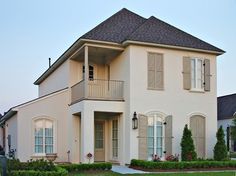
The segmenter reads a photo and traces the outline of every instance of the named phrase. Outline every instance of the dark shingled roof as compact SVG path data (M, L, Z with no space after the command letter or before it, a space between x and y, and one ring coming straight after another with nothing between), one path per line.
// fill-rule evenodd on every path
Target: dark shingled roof
M124 42L128 40L142 42L146 42L150 43L166 45L199 49L220 52L224 52L224 51L195 37L179 29L156 18L152 16L150 18L146 19L124 8L91 30L81 37L81 39L100 40L109 42L120 43Z
M142 24L146 21L146 19L124 8L104 21L100 24L82 36L81 38L85 39L98 40L112 42L118 43L122 43L127 37L129 35L134 31Z
M222 96L217 98L217 112L218 110L217 114L218 120L230 119L236 111L236 94L232 94L230 95Z

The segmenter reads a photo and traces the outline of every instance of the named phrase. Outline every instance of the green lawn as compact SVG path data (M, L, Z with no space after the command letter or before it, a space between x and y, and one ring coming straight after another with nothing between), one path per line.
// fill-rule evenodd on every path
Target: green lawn
M129 176L139 176L143 175L152 176L236 176L236 173L234 172L212 172L210 173L184 173L168 174L165 173L161 174L132 174ZM121 176L121 174L119 174L109 171L103 172L100 171L96 172L86 172L70 174L70 176L96 176L94 175L99 176Z

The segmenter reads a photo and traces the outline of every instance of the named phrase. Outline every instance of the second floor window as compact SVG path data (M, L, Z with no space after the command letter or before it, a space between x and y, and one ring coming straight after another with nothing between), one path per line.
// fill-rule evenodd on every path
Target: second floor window
M89 79L92 80L94 79L94 67L90 65L89 66ZM83 66L83 80L85 77L85 66Z
M204 87L203 82L204 84L204 72L203 68L204 68L203 64L203 60L198 58L192 58L191 61L191 88L193 89L202 90Z

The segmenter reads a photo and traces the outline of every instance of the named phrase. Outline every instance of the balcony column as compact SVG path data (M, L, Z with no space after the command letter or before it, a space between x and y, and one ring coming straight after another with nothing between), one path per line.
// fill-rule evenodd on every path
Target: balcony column
M88 78L89 72L88 57L88 46L85 45L84 50L84 65L85 69L84 78L84 93L85 99L88 98L88 80L89 82Z

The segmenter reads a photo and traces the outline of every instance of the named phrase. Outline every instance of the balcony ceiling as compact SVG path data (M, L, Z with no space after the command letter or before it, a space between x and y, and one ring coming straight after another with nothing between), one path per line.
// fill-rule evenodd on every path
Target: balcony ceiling
M108 48L97 47L89 46L88 49L88 60L95 63L102 64L108 64L121 53L124 51L122 50L120 50ZM79 61L84 61L84 48L83 48L70 59L74 60Z

